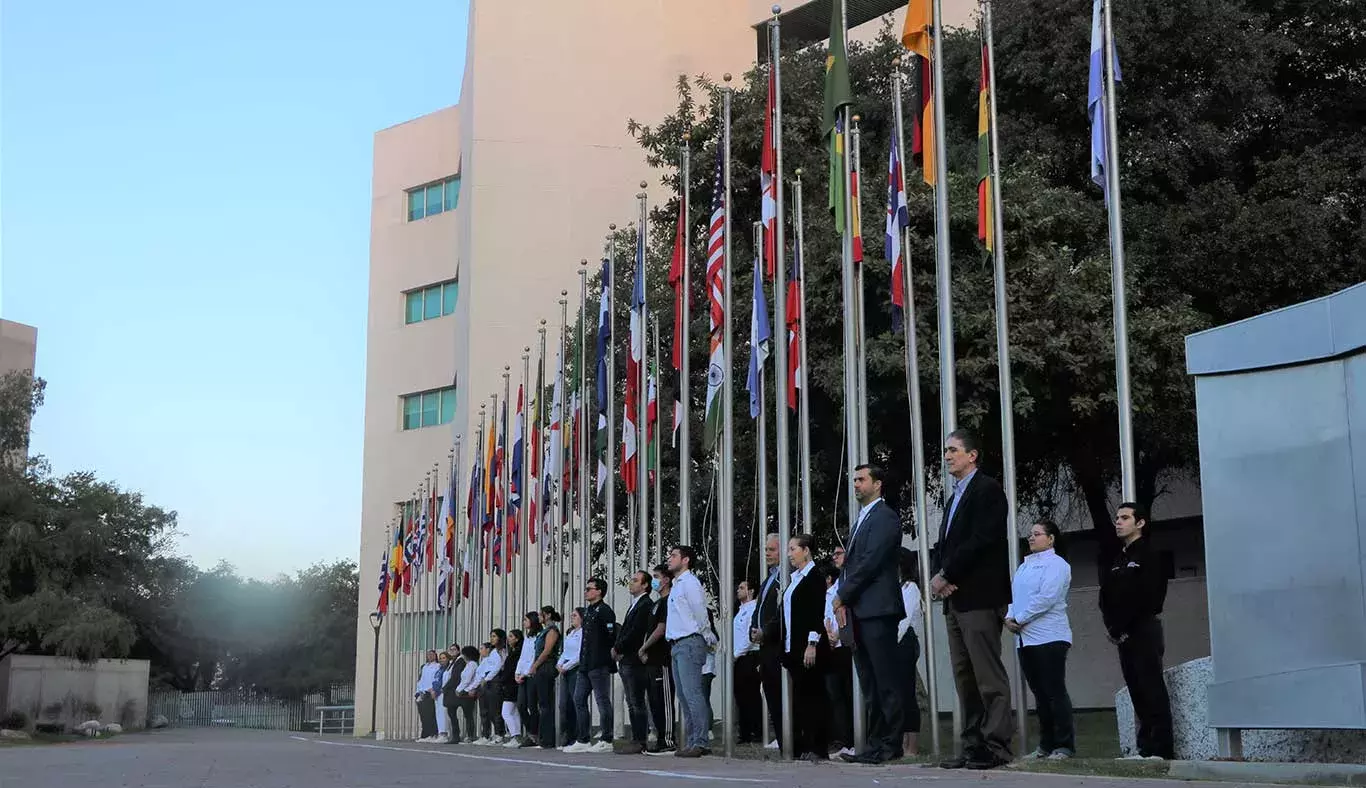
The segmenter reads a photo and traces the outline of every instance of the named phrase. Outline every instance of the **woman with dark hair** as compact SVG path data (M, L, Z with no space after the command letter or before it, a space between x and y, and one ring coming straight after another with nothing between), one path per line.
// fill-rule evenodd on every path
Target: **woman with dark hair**
M474 743L485 745L497 745L502 744L507 733L501 712L501 705L504 688L502 678L503 670L508 660L507 645L507 634L502 628L496 628L490 632L489 653L481 662L480 673L483 684L480 691L481 725L481 733L489 734Z
M553 606L547 605L541 611L543 624L536 636L534 642L534 657L528 682L530 688L528 703L534 710L534 722L528 721L529 730L543 749L552 749L556 746L554 710L555 667L560 651L560 616Z
M420 735L416 741L422 743L434 743L438 735L435 700L441 669L436 650L427 650L414 691L414 697L420 722Z
M480 655L477 648L466 645L460 651L461 656L457 664L463 663L458 680L452 679L454 702L454 708L452 712L452 743L458 743L465 741L473 742L477 736L475 718L475 710L477 703L477 681L476 677ZM457 722L459 715L464 717L464 737L459 733Z
M1005 626L1015 635L1023 674L1035 697L1040 731L1039 746L1024 758L1031 759L1065 760L1076 754L1071 702L1066 688L1065 675L1066 659L1072 639L1066 608L1071 576L1070 566L1056 551L1060 531L1056 524L1048 520L1040 520L1031 527L1028 538L1030 551L1015 574L1012 586L1012 602L1007 611Z
M577 720L572 697L577 680L581 649L584 608L576 607L570 615L570 626L564 640L564 648L555 665L556 671L561 678L559 690L560 702L560 718L559 723L561 738L566 745L577 741Z
M808 534L796 534L788 542L788 557L793 569L782 600L782 631L783 661L791 676L793 696L793 752L797 758L816 762L829 760L827 717L829 712L825 676L830 657L830 648L824 623L826 589L824 579L815 572L813 556L814 538Z
M519 629L513 629L508 634L507 651L500 673L501 693L501 715L507 730L507 739L502 745L506 747L521 747L522 721L517 702L519 685L516 680L518 663L523 652L524 642L523 632Z
M523 734L515 746L527 747L534 745L539 723L539 711L534 694L534 683L532 678L536 653L536 639L543 629L539 611L534 610L525 614L522 621L523 645L515 670L516 694L516 703L520 718L523 724Z
M918 669L917 665L920 654L920 634L923 628L922 598L918 583L920 578L916 554L901 546L899 554L899 567L900 587L905 616L898 624L897 659L902 668L901 696L903 709L902 744L905 755L912 756L918 752L918 738L921 722L921 716L917 692Z

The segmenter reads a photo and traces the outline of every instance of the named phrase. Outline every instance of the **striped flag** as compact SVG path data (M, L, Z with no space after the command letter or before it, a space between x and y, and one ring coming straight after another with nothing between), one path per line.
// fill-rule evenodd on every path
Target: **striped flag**
M442 611L448 606L452 593L452 577L454 570L454 542L453 538L454 522L454 484L455 476L453 471L446 493L441 499L437 528L439 549L438 568L437 608Z
M755 419L760 415L764 392L760 384L760 372L768 357L771 337L768 312L759 258L756 254L753 267L753 287L750 344L750 357L746 389L749 393L750 418Z
M760 189L762 198L761 203L761 219L763 226L763 247L764 269L766 277L771 279L775 276L776 256L776 224L777 206L776 145L773 132L773 125L776 97L776 63L769 66L767 101L765 116L760 170L761 178Z
M389 588L389 552L387 544L381 558L381 562L377 585L378 595L376 606L376 611L382 616L388 612Z
M800 322L802 307L800 246L794 246L787 287L786 299L786 315L788 335L788 368L787 372L788 402L790 410L794 411L798 409L797 396L801 372L800 361Z
M511 535L511 549L513 553L521 554L520 511L523 497L522 484L522 474L525 457L525 395L524 388L520 383L517 392L517 404L513 421L512 454L509 465L509 478L510 492L508 504L508 529Z
M679 375L679 383L674 404L673 421L673 445L677 446L677 434L682 421L682 410L681 401L686 392L687 384L681 377L683 355L686 351L682 344L683 328L690 302L690 294L684 292L684 281L686 220L684 195L680 195L675 241L668 276L668 280L675 293L675 305L674 328L672 340L672 367Z
M637 415L641 395L639 378L642 371L646 306L644 283L645 276L644 259L646 229L643 222L637 229L636 262L630 313L630 345L626 368L623 429L622 434L622 463L621 472L627 494L634 494L638 489L638 444L643 425L638 424Z
M611 437L608 433L608 425L607 414L610 402L606 375L607 371L608 355L611 351L612 322L610 312L610 289L612 281L609 260L605 258L602 262L597 351L597 364L596 393L598 421L597 437L595 442L598 459L598 469L597 492L600 497L605 487L607 471L607 453L611 442Z
M921 113L912 120L912 154L921 156L924 182L929 185L935 185L935 137L933 117L931 59L933 27L933 12L931 0L910 0L903 30L902 42L907 49L918 54L920 58L921 90Z
M983 241L986 251L991 252L993 247L992 191L990 173L991 152L990 143L989 102L990 89L988 50L983 42L979 94L978 135L978 238Z
M715 187L713 197L713 208L709 228L707 275L710 321L710 344L703 446L709 452L716 449L721 427L721 387L727 383L727 374L724 368L723 335L725 319L723 270L726 209L723 176L723 153L721 145L718 141L715 173Z
M1106 95L1103 61L1104 40L1103 19L1103 0L1093 0L1093 8L1090 50L1088 89L1088 114L1091 125L1090 158L1091 180L1102 187L1108 205L1108 190L1107 171L1111 164L1107 159L1106 130L1106 101L1113 98ZM1122 79L1117 51L1113 63L1114 80L1118 83Z
M894 332L900 332L903 326L905 302L902 237L902 232L909 224L909 215L902 167L898 154L898 145L891 144L889 155L887 210L885 229L885 256L891 266L892 323Z

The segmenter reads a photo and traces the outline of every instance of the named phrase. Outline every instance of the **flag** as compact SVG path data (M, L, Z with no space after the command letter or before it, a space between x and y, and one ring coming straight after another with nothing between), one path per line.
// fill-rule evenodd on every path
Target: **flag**
M749 366L746 389L749 393L749 409L752 420L759 417L764 393L760 384L760 371L769 354L769 345L771 338L768 312L759 258L756 254L754 263Z
M598 459L598 480L597 489L600 497L605 486L607 470L606 455L611 442L608 432L607 412L610 404L610 393L607 388L607 374L608 354L611 350L611 332L610 297L611 277L610 262L605 258L602 262L597 351L597 368L596 395L598 419L598 431L596 441L596 447Z
M802 307L800 246L794 246L786 296L786 313L788 336L788 362L787 379L789 408L795 412L798 407L797 396L801 372L800 359L800 322Z
M637 230L636 263L632 298L630 308L630 345L626 368L626 375L622 437L622 464L621 471L627 495L637 493L637 484L639 439L643 426L638 423L637 414L641 395L639 379L642 371L644 339L645 301L644 277L645 226L643 222Z
M921 113L912 120L912 154L921 158L923 169L923 181L930 186L936 183L934 158L935 154L931 63L933 27L933 15L932 0L910 0L903 30L902 40L904 47L920 56L921 92Z
M824 87L824 115L823 132L829 135L830 160L828 193L830 210L835 214L837 232L843 233L844 202L843 186L844 157L844 141L840 109L852 103L852 93L850 85L845 40L846 32L842 15L842 3L833 3Z
M548 450L543 472L542 492L547 502L543 512L543 522L542 527L548 530L552 526L549 501L553 488L553 482L560 478L564 454L564 426L563 419L564 375L564 358L563 343L557 358L557 369L550 416Z
M715 174L715 184L709 232L707 274L710 321L708 381L704 422L704 449L709 452L716 448L721 426L721 388L727 382L727 373L724 368L723 329L726 318L724 311L724 288L723 275L725 223L727 207L725 200L723 174L723 150L718 141Z
M773 132L773 124L776 102L776 63L770 63L768 79L767 105L764 120L764 127L760 169L761 177L761 219L763 226L763 253L765 275L770 279L775 276L776 256L777 177L776 166L776 143Z
M522 475L525 451L524 443L525 435L525 396L524 387L519 385L517 392L517 404L513 423L512 444L512 454L509 466L509 476L510 492L508 506L509 527L513 534L513 545L516 552L520 552L520 537L519 516L522 503Z
M1093 0L1088 89L1088 115L1091 124L1090 161L1091 180L1102 187L1107 205L1109 196L1108 190L1107 171L1111 164L1107 159L1106 101L1112 99L1106 95L1106 83L1103 65L1104 37L1103 22L1103 0ZM1114 82L1122 80L1117 50L1113 62Z
M390 596L395 595L402 589L403 579L407 572L405 549L404 520L401 515L394 531L394 539L390 546L389 572L390 588Z
M861 210L859 194L859 173L858 166L859 162L855 159L851 166L849 175L850 181L850 222L852 230L851 251L853 263L860 265L863 261L863 242L861 228Z
M493 493L494 523L491 548L492 568L495 574L501 574L505 532L507 524L504 496L505 451L504 447L507 423L507 404L506 399L501 405L495 443L493 479Z
M990 165L991 159L989 111L989 92L992 88L990 84L988 54L987 47L983 43L979 95L978 132L978 238L982 240L987 251L991 252L993 248L993 232L991 173Z
M441 508L437 526L439 547L437 605L438 610L443 610L449 605L452 589L451 582L454 569L454 499L455 473L452 469L451 478L446 493L441 499Z
M684 282L686 221L685 195L680 194L675 240L668 277L668 281L674 291L675 309L674 330L672 340L672 367L679 375L679 383L674 404L673 429L673 445L677 445L677 435L682 419L682 411L681 402L687 387L687 382L681 379L683 353L687 352L683 345L683 328L690 302L690 293L685 293ZM682 188L688 188L685 183Z
M530 418L528 456L528 488L526 494L528 501L528 529L527 536L530 543L535 545L537 538L539 509L544 507L544 499L538 492L540 474L542 466L541 457L543 450L543 427L540 422L540 401L543 395L544 387L543 377L544 365L542 358L537 367L537 380L529 402L529 414Z
M656 484L659 458L656 448L655 436L658 425L658 359L652 355L650 365L647 389L646 412L646 445L647 469L650 484Z
M892 320L893 332L899 332L903 327L905 300L902 237L903 230L909 225L909 215L902 167L898 154L898 145L891 144L889 154L887 211L885 227L885 257L889 261L891 270Z
M402 579L402 588L405 595L410 595L415 577L420 575L421 569L419 543L419 531L416 512L417 506L415 500L409 500L405 505L405 518L407 518L407 525L405 529L404 556L405 567Z
M389 577L389 550L387 544L382 554L377 586L379 592L375 610L382 616L386 614L388 609L389 591L390 582Z
M473 569L473 560L476 542L475 516L479 500L481 460L478 455L478 448L476 445L476 455L472 464L471 476L467 506L467 526L465 555L463 561L462 594L464 598L470 598Z
M429 573L435 570L436 566L438 539L437 529L438 525L438 499L435 478L429 486L429 494L424 506L424 515L428 520L427 533L427 540L425 548L425 571Z

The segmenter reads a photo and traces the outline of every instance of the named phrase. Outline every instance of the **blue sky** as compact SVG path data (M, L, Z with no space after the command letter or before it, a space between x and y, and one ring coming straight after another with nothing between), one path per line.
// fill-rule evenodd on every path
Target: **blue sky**
M358 556L371 156L374 131L458 102L465 47L466 3L461 0L391 4L348 0L199 4L156 0L122 3L5 2L0 28L0 316L39 327L37 373L48 381L47 402L33 425L33 450L47 456L58 474L86 468L180 514L180 551L204 567L225 558L251 577L292 571L317 561Z

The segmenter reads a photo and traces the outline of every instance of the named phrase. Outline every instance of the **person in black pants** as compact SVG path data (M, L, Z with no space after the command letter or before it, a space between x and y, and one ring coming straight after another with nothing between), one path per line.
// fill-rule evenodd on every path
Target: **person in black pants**
M474 678L480 656L479 650L471 646L466 646L461 649L461 662L464 663L459 675L459 683L453 683L456 710L452 712L452 743L464 741L473 742L478 735L475 715L477 700ZM455 719L458 712L464 718L464 734L459 736Z
M616 623L614 611L603 601L607 588L606 581L597 577L589 579L585 587L586 600L579 672L574 696L577 718L578 741L565 748L569 753L609 753L613 751L613 710L611 692L611 675L616 669L611 657L611 648L615 641ZM599 712L601 728L599 743L590 745L591 721L588 705L589 694L595 696Z
M882 499L883 471L879 467L865 464L857 467L854 474L855 496L861 507L847 543L845 564L832 606L835 613L846 609L855 639L854 656L868 722L865 750L840 757L847 762L877 764L902 757L903 708L901 701L901 667L897 662L896 643L897 624L905 614L898 582L898 549L901 539L901 517Z
M661 754L674 748L670 742L676 737L667 728L666 718L667 710L673 708L674 695L670 672L671 652L670 645L665 637L668 609L668 597L671 591L672 577L663 563L654 567L651 573L651 587L658 595L650 615L652 627L638 653L648 681L647 697L650 714L657 738L646 751L651 754Z
M614 751L620 754L638 754L644 750L648 740L648 721L646 697L650 682L638 653L651 629L650 575L643 571L636 571L627 584L632 599L617 631L616 641L612 649L612 657L617 662L628 710L632 741L618 743Z
M751 625L751 641L760 645L759 666L764 697L766 702L773 739L771 745L781 744L782 712L781 676L782 672L782 648L778 641L779 625L778 605L781 594L778 563L780 552L779 540L776 534L769 534L765 542L765 561L768 573L761 585L757 605Z
M1016 572L1012 585L1012 602L1004 625L1015 635L1022 672L1035 697L1039 728L1039 746L1024 757L1028 759L1047 758L1063 761L1075 755L1075 739L1071 701L1066 686L1066 659L1073 638L1066 611L1071 579L1071 567L1055 550L1060 533L1058 526L1050 520L1040 520L1031 527L1028 539L1030 552Z
M739 582L737 589L737 608L733 623L733 662L734 692L738 721L737 742L741 744L761 743L762 729L762 707L760 697L759 655L757 649L750 640L749 623L757 606L755 599L757 582L747 579Z
M829 760L828 718L829 712L824 672L829 660L829 644L825 629L825 581L815 569L812 553L815 541L810 534L797 534L788 541L788 556L793 568L781 608L781 637L784 664L790 675L793 695L793 752L796 758L814 762Z
M536 656L533 662L531 683L533 701L537 708L537 726L534 730L538 745L545 750L556 748L555 687L557 674L556 665L560 655L562 645L560 628L561 616L550 604L540 610L543 627L536 640Z
M1175 756L1169 696L1163 677L1164 637L1160 619L1167 589L1167 575L1145 535L1148 518L1146 510L1136 503L1124 502L1118 507L1115 523L1116 533L1124 546L1101 584L1099 602L1108 637L1118 648L1121 670L1129 690L1137 722L1137 756L1170 759Z
M832 717L830 726L832 750L838 749L843 754L852 754L853 734L852 691L853 659L851 645L853 641L851 628L842 625L833 610L833 600L837 593L837 586L844 560L845 552L841 546L834 549L832 561L823 567L826 578L826 632L831 645L830 665L826 673L827 692L830 699Z

